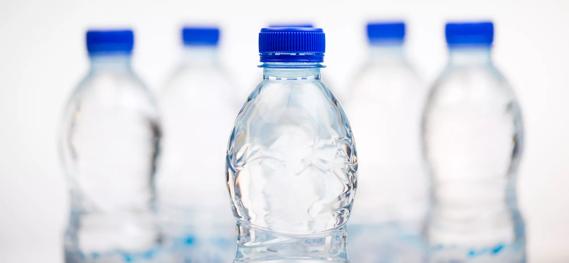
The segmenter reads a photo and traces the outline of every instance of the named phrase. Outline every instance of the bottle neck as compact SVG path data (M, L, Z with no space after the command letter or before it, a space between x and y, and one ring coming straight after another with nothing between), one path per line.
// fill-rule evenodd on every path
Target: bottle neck
M132 58L130 54L98 54L96 55L90 55L90 67L92 72L95 71L131 71L131 62Z
M311 79L320 80L320 69L324 66L318 62L266 62L261 65L263 69L263 79L280 80L307 80Z
M184 64L197 64L201 66L208 65L215 65L219 62L218 48L215 46L184 46L182 53L182 60Z
M491 48L489 47L453 47L449 49L449 64L454 65L479 65L490 64L492 63Z
M369 56L372 61L381 62L389 62L402 61L406 60L403 44L391 43L393 44L371 44L369 47Z

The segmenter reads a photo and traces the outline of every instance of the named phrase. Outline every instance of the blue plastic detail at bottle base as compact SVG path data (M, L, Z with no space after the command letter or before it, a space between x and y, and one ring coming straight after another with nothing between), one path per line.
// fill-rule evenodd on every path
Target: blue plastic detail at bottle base
M383 22L369 22L367 25L367 35L369 43L373 44L378 43L387 43L400 44L404 42L406 33L406 27L405 22L401 21L387 21Z
M211 27L187 26L182 28L181 32L183 44L187 46L214 46L218 45L220 36L220 29L217 27Z
M110 30L88 30L86 33L86 44L89 55L112 54L131 54L133 50L134 46L134 34L132 30L128 29L114 29Z
M325 50L325 36L324 32L321 28L301 27L270 27L268 28L262 28L259 34L259 49L261 62L323 62Z
M490 21L484 21L480 22L450 22L446 24L445 31L447 45L450 47L477 46L488 47L492 45L494 38L494 24Z

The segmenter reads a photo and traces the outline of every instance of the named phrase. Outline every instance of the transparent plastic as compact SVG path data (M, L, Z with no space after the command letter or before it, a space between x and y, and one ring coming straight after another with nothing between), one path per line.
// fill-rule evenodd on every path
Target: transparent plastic
M161 92L159 98L164 134L159 176L157 180L159 207L162 228L171 253L176 254L180 262L231 262L235 251L235 226L231 214L223 177L225 164L226 138L230 134L233 122L238 112L236 100L237 87L231 83L219 60L217 48L212 46L185 46L180 63Z
M428 208L429 201L428 186L428 177L425 171L421 154L420 129L421 118L427 89L405 55L403 45L398 43L378 43L370 46L369 58L354 78L352 88L346 102L346 110L358 139L359 166L358 195L349 227L349 250L353 262L420 262L425 256L422 234L422 229Z
M72 94L65 111L61 130L60 147L62 159L69 183L71 205L68 224L64 240L66 262L148 262L156 256L160 235L154 220L153 208L154 204L154 179L160 134L157 111L153 97L130 67L130 55L98 55L91 57L91 67L89 72Z
M263 63L264 79L250 96L237 118L227 152L227 183L239 229L238 249L235 262L247 262L261 260L284 260L288 262L318 260L328 260L334 262L346 262L344 226L348 220L356 188L357 157L350 126L338 101L320 80L320 63Z
M492 63L490 48L478 47L451 48L449 63L431 91L424 116L423 131L424 148L430 168L433 187L433 205L427 230L431 251L430 260L436 262L525 262L525 245L524 224L517 205L515 188L516 176L523 140L523 129L521 113L513 91L503 76Z

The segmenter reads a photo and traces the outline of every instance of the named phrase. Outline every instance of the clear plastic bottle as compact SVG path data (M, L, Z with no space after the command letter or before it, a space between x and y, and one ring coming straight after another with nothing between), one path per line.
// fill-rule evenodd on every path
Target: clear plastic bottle
M259 47L263 71L263 79L248 99L237 118L227 152L227 182L239 231L238 248L235 262L248 262L258 260L282 260L276 262L294 262L302 260L328 260L332 262L346 262L344 225L348 220L356 188L357 157L350 126L340 105L333 95L320 80L325 41L323 29L306 27L276 28L262 28L259 37Z
M236 88L230 81L219 60L218 45L221 31L216 27L188 26L181 29L181 35L184 46L180 62L160 94L160 106L164 133L159 175L157 179L159 208L162 228L170 250L175 256L177 262L230 262L234 255L235 226L230 211L230 204L227 200L226 186L221 178L224 174L225 152L227 145L224 139L230 134L234 118L238 112Z
M523 131L520 109L513 91L508 83L492 62L491 50L493 41L494 28L492 22L468 22L464 23L447 23L446 28L446 38L449 49L449 61L445 69L434 85L429 96L423 122L423 136L426 158L430 166L433 188L433 205L427 230L431 251L431 262L525 262L525 245L524 224L517 206L515 187L517 169L522 147Z
M404 22L398 21L368 22L367 33L369 44L368 59L354 78L353 85L345 105L354 130L358 136L359 167L358 196L349 227L349 250L353 262L421 262L425 256L422 235L422 229L429 203L428 184L428 177L424 170L421 153L420 126L423 106L427 91L415 70L406 57L404 50L404 43L406 30Z
M131 55L133 48L133 32L129 30L89 30L86 35L87 47L91 63L89 73L80 83L73 93L66 108L61 131L60 148L64 167L69 181L71 205L69 221L65 235L65 262L145 262L153 260L160 237L159 232L154 220L153 208L154 194L154 180L160 133L156 105L150 93L131 68Z

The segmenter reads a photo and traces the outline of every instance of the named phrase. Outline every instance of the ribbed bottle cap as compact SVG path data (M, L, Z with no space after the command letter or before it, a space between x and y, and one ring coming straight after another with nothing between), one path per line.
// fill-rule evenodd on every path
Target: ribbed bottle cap
M447 45L450 47L473 46L479 46L488 47L492 45L494 38L494 24L490 21L482 21L480 22L450 22L446 24L445 31Z
M369 22L367 25L367 34L369 43L374 44L378 43L380 44L385 43L400 44L404 42L406 33L406 24L402 21L385 21L381 22Z
M301 27L270 27L266 28L262 28L259 34L259 49L261 62L322 62L325 50L325 34L321 28Z
M128 29L113 29L107 30L97 29L93 29L86 32L86 44L89 55L108 54L112 54L116 53L121 54L131 54L133 50L134 44L134 34L132 30Z
M181 33L184 46L214 46L218 45L220 36L220 30L218 27L188 26L183 27Z

